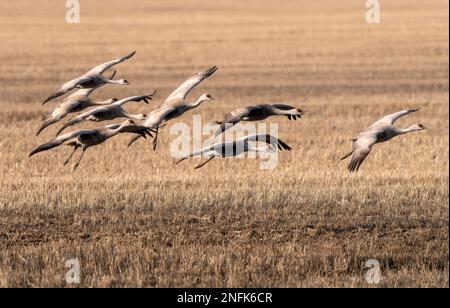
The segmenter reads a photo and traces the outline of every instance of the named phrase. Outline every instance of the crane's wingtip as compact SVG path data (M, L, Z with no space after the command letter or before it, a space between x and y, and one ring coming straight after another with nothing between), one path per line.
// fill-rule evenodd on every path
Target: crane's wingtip
M128 148L132 147L130 146L133 145L136 140L134 139L133 139L129 141L127 145L127 149Z
M48 102L58 97L59 96L61 95L53 94L51 95L45 99L42 103L42 105L44 105Z
M207 77L211 76L213 74L218 70L218 67L217 66L214 66L210 67L210 68L206 70L205 75Z

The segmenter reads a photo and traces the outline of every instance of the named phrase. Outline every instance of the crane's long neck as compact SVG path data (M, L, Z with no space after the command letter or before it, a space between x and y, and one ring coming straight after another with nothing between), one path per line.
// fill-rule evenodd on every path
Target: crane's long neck
M144 120L144 115L142 114L131 114L127 112L123 111L123 115L127 118L139 120Z
M200 97L198 100L192 103L190 103L187 105L189 109L191 109L195 108L199 106L205 101L206 101L206 100Z
M123 126L119 125L112 128L108 128L105 132L104 135L106 138L110 138L113 137L121 132L122 127Z
M276 108L275 110L274 108L274 113L278 115L295 115L299 113L294 109L285 110Z
M416 127L415 126L411 126L407 128L396 128L395 131L396 135L401 135L416 131L417 131Z
M124 85L124 82L121 80L113 80L108 78L104 78L103 81L106 83L113 84Z
M97 106L105 105L109 105L113 103L113 100L109 99L108 100L102 101L94 101L93 100L92 105Z
M96 87L92 88L84 88L80 89L75 92L70 96L68 98L72 97L81 96L86 96L86 97L90 95L96 88Z

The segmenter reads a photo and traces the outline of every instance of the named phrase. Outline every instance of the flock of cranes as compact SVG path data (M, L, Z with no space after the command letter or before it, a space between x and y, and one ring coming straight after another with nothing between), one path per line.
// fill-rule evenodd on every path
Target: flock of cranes
M192 90L203 81L213 75L218 70L215 66L191 76L170 94L161 106L147 114L130 114L121 107L125 104L131 102L143 102L147 104L154 98L156 91L150 94L129 97L119 100L115 98L99 102L92 100L89 96L95 90L107 84L126 85L130 83L125 79L114 80L116 70L109 77L105 76L105 72L114 66L129 59L134 56L135 51L128 55L102 64L93 68L85 74L65 83L45 100L43 104L68 93L73 90L77 89L52 111L43 121L36 134L37 136L46 128L60 121L70 114L75 112L79 114L63 124L57 133L55 138L33 149L29 156L65 144L73 147L73 151L63 164L67 165L79 148L83 151L72 169L77 169L87 149L100 144L120 133L130 133L134 135L128 143L128 147L141 138L153 137L153 149L156 149L159 129L165 126L168 121L179 117L186 112L199 106L205 102L214 100L209 93L202 94L196 101L187 102L187 97ZM341 159L351 158L348 168L349 172L357 172L375 144L387 141L397 136L408 133L425 129L422 124L415 124L405 129L394 127L394 121L419 109L408 109L388 115L377 121L352 140L353 149ZM255 134L240 138L230 142L219 142L195 152L184 155L175 162L178 163L191 157L203 155L207 159L195 168L200 168L213 159L219 157L233 157L245 152L255 152L290 151L291 147L281 140L269 134ZM303 111L287 104L260 104L239 108L226 114L223 120L214 122L219 127L213 135L218 136L231 127L241 121L260 121L272 116L285 116L292 121L302 117ZM90 121L101 122L119 118L126 118L124 122L93 129L83 129L61 134L66 129L84 121ZM266 143L266 148L257 147L253 144L259 142Z

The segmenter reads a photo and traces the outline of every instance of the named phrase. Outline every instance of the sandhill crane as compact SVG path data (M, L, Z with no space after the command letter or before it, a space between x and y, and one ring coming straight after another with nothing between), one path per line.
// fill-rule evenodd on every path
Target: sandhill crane
M344 160L353 154L348 169L351 172L357 172L363 162L370 152L374 144L385 142L397 136L411 132L427 129L421 124L415 124L405 129L398 128L393 125L395 121L404 116L419 110L420 109L409 109L390 114L377 121L364 131L356 138L351 140L353 143L353 150L344 156L341 160Z
M144 101L147 105L153 97L156 91L151 94L147 95L136 96L132 96L124 99L118 100L108 105L103 106L99 106L83 113L82 113L65 123L57 133L57 136L64 130L68 127L75 125L83 121L93 121L98 122L116 119L117 118L126 118L138 120L144 120L146 116L145 114L131 114L125 111L122 107L125 104L129 102L135 102Z
M93 106L97 106L108 105L117 100L115 99L110 99L103 101L97 102L88 97L94 91L105 84L101 84L94 87L88 88L79 89L69 96L60 104L55 107L52 112L43 119L44 120L42 124L37 131L35 135L39 135L46 127L58 122L70 113L80 112L89 107ZM115 72L108 78L113 79L115 75Z
M204 148L199 151L188 154L178 159L175 163L177 164L186 159L196 156L205 155L207 160L196 166L195 169L200 168L213 159L217 157L234 157L246 152L269 152L269 151L253 146L248 142L263 142L269 145L270 149L275 150L277 149L281 151L284 150L291 151L291 147L281 140L269 134L256 134L254 135L246 136L230 142L220 142Z
M241 121L258 121L263 120L271 116L281 115L286 116L291 120L291 119L295 120L303 115L303 111L294 107L290 105L284 104L259 104L257 105L249 106L237 109L231 112L226 114L223 121L212 122L221 126L219 128L214 135L217 136L229 128L233 126Z
M64 163L66 166L78 148L82 148L82 153L76 164L74 166L73 170L76 170L86 150L90 147L101 144L108 139L120 133L133 133L138 134L144 137L148 135L153 138L151 134L152 130L137 124L131 120L127 120L120 124L114 124L96 129L91 129L79 130L62 135L52 140L33 149L29 155L31 157L37 153L51 149L64 144L74 147L74 149Z
M187 95L199 84L217 71L217 67L213 66L207 70L197 73L186 80L175 90L168 96L162 106L148 114L143 125L152 128L156 129L156 134L153 143L155 149L156 149L158 130L162 123L169 121L169 120L180 116L187 111L197 107L204 102L215 100L208 94L203 94L196 101L191 103L186 101ZM128 144L128 147L141 137L137 135L137 138L133 137Z
M118 64L132 57L136 53L135 51L130 54L126 56L104 63L95 67L83 75L65 83L57 90L46 99L43 104L65 94L70 91L76 88L91 88L103 84L110 83L108 84L128 85L129 83L126 79L113 80L102 75L105 71L113 66Z

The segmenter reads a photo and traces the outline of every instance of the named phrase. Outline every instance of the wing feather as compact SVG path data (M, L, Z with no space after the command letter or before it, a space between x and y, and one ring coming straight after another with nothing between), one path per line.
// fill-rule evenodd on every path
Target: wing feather
M95 67L89 71L88 70L87 75L99 74L103 74L105 71L113 66L125 61L129 59L135 55L136 51L134 51L128 55L121 57L111 61L109 61Z
M220 125L220 126L213 135L216 137L225 131L241 121L244 117L248 116L254 106L248 106L250 107L243 108L239 108L233 111L226 114L223 121L215 122Z
M211 76L215 72L216 72L218 67L214 66L204 71L198 73L190 77L186 80L175 90L169 95L165 102L165 104L174 100L178 99L182 99L182 100L186 99L187 96L192 90L194 88L204 80Z
M90 79L83 75L84 76L79 77L67 82L64 84L57 90L48 97L42 104L44 104L60 96L61 96L74 89L80 84L81 84L85 82Z
M376 134L367 134L360 137L355 141L353 143L353 152L348 168L349 172L357 172L360 168L362 164L371 151L372 147L376 142Z
M378 126L387 125L392 125L400 118L414 112L418 111L419 109L415 108L417 109L409 109L390 114L380 119L373 124L368 128L370 128Z
M30 157L40 152L48 150L58 146L62 144L67 141L77 137L81 135L88 134L96 133L96 130L80 130L72 132L60 136L56 138L51 140L48 142L38 146L32 150L28 157Z
M272 135L268 134L256 134L254 135L246 136L239 139L235 142L243 141L248 140L246 141L259 142L264 142L272 146L272 148L277 149L277 147L280 151L285 150L290 151L293 149L283 141Z
M56 135L58 136L58 135L68 127L73 126L79 123L84 121L90 116L92 116L100 112L105 112L111 110L111 106L106 105L108 106L99 106L82 113L66 122L59 130Z

